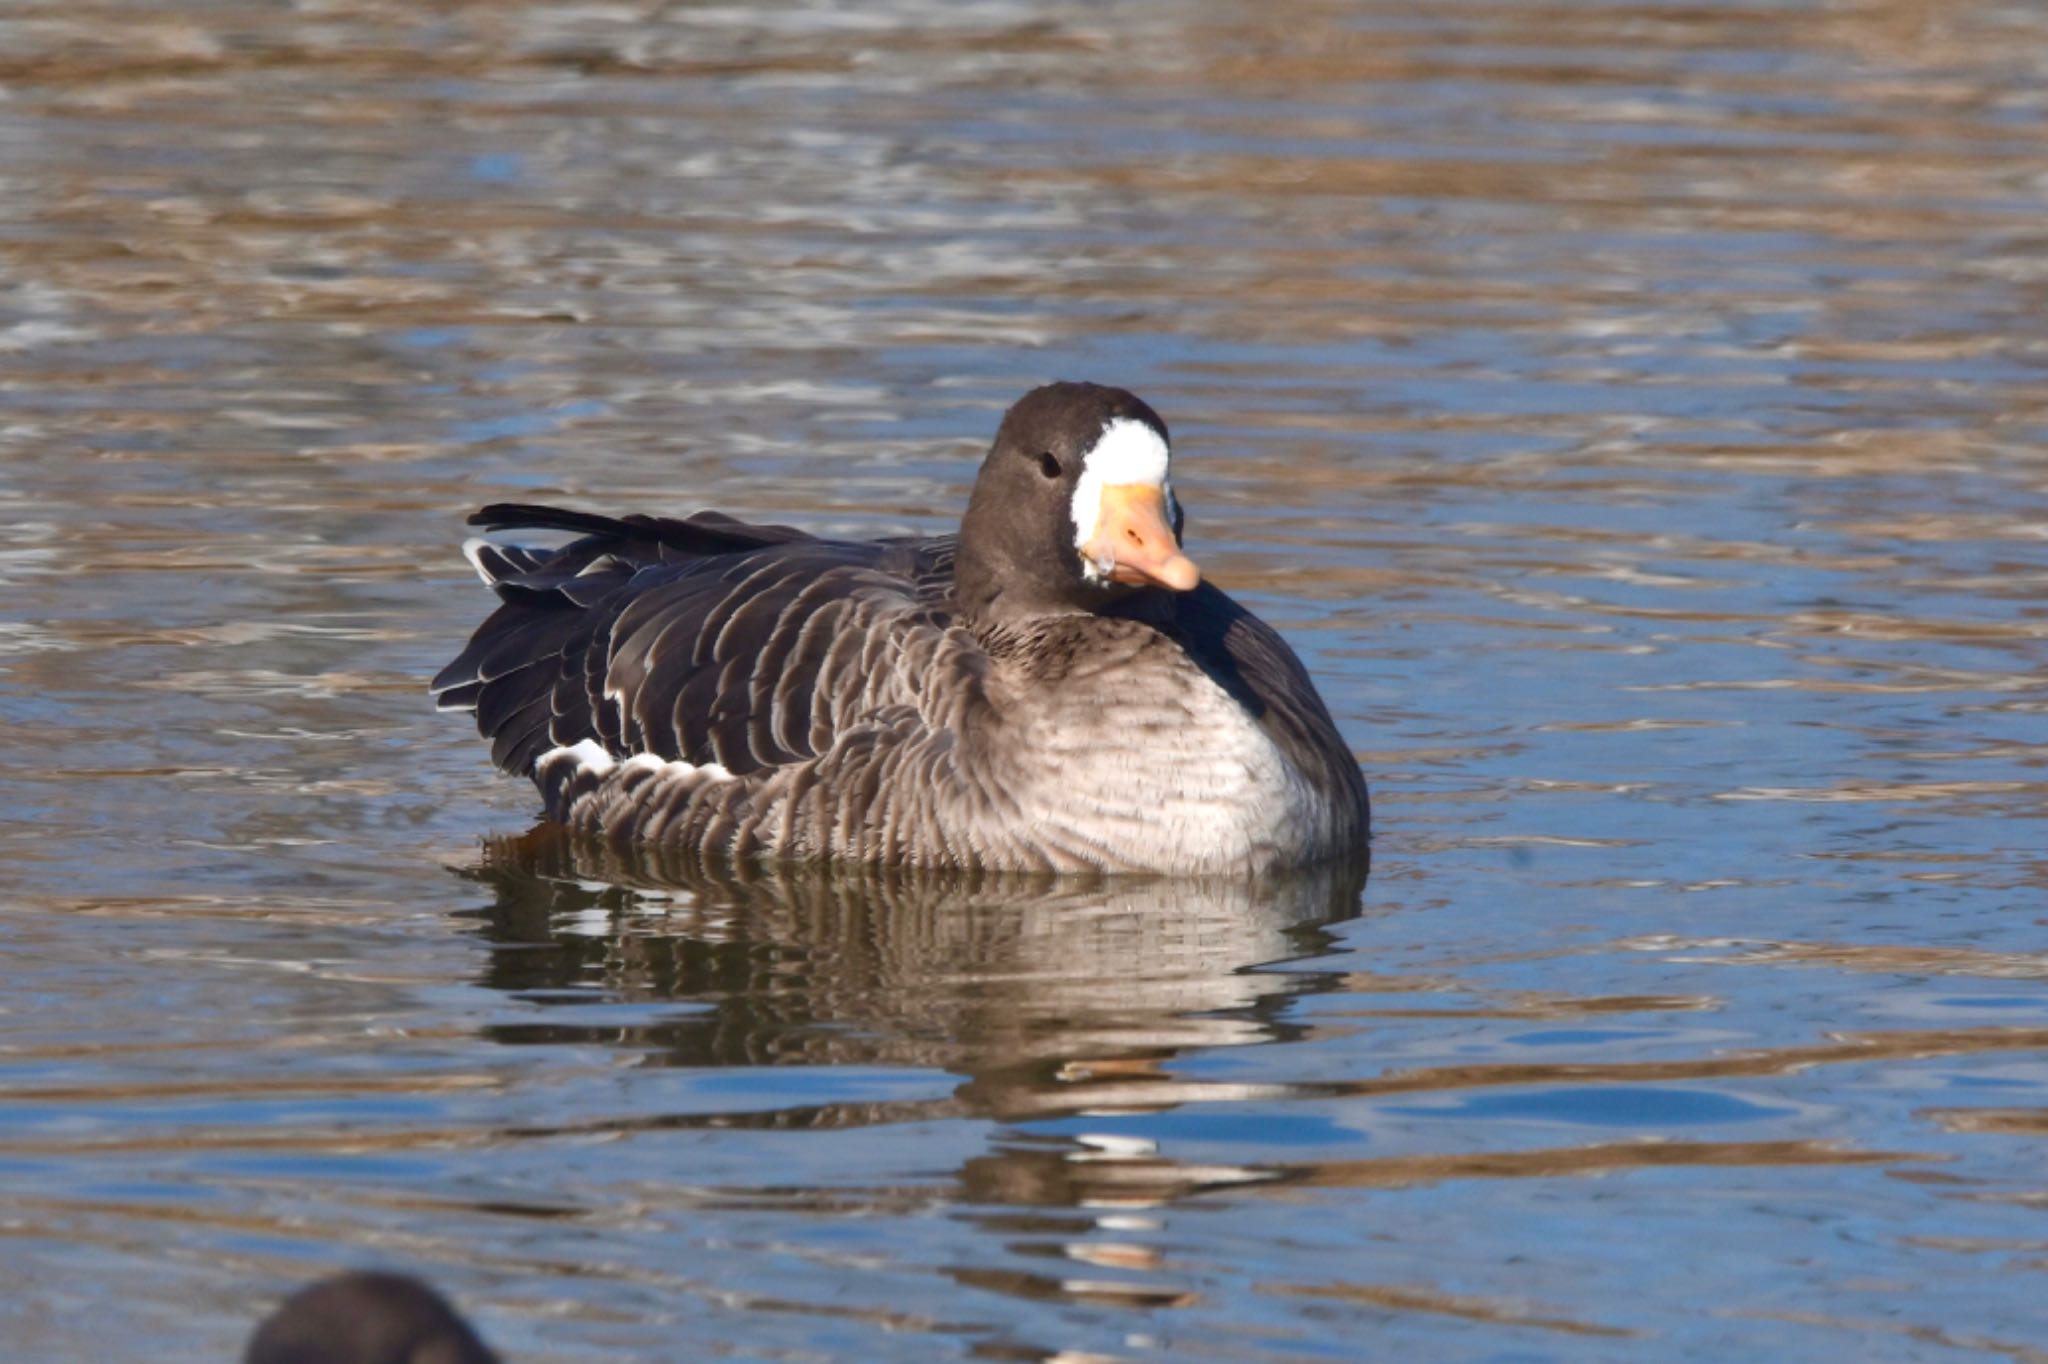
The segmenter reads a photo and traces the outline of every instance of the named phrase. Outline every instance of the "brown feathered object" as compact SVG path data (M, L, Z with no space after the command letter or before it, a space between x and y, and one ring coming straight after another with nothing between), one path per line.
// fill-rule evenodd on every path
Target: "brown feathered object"
M1180 546L1181 513L1169 480L1169 432L1149 406L1121 389L1062 382L1031 391L1005 415L956 536L845 543L705 512L680 520L496 504L469 518L489 531L558 531L578 537L555 550L473 540L469 557L503 602L432 685L442 709L472 710L500 768L535 780L552 817L579 830L732 857L998 870L1241 874L1354 854L1366 841L1369 803L1360 772L1299 660L1273 630L1202 578Z

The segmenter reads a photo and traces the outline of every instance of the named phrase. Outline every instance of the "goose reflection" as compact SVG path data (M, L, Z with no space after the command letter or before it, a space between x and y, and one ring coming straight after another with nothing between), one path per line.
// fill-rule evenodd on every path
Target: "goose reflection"
M963 1076L951 1111L1006 1121L1104 1109L1141 1110L1226 1094L1215 1085L1176 1081L1164 1064L1187 1050L1282 1040L1291 1032L1281 1008L1291 997L1329 987L1328 974L1250 968L1326 953L1329 925L1357 915L1366 867L1349 864L1249 881L1050 877L847 868L718 867L676 850L609 846L545 825L517 838L493 840L469 875L493 889L482 931L495 944L485 984L549 1005L542 1021L493 1030L504 1043L601 1042L639 1051L647 1063L685 1066L864 1065L928 1067ZM576 1004L651 1004L696 1003L700 1011L584 1024ZM811 1117L816 1126L889 1120L840 1108Z

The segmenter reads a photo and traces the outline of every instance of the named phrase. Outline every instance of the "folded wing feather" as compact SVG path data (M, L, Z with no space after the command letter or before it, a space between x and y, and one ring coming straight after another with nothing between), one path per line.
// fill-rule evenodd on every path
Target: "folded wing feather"
M494 545L470 555L503 602L432 686L443 709L472 709L501 769L528 775L542 752L590 740L618 758L642 753L696 764L717 763L736 777L813 757L884 708L916 703L920 687L906 660L928 656L951 622L938 605L950 568L951 542L913 541L850 543L818 540L787 527L750 525L710 512L679 520L639 516L615 519L559 509L500 504L480 510L470 521L490 529L568 531L580 537L552 552Z

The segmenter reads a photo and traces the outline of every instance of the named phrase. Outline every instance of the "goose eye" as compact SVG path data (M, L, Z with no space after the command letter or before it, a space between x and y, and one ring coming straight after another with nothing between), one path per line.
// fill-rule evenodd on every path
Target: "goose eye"
M1041 471L1047 479L1056 479L1060 477L1063 471L1059 461L1051 452L1042 452L1038 457Z

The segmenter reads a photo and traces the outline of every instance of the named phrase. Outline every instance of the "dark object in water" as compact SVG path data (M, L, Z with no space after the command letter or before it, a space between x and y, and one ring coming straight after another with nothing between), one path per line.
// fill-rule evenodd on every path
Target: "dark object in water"
M244 1355L244 1364L501 1364L499 1359L448 1302L421 1281L394 1273L353 1271L318 1281L291 1296L259 1326Z

